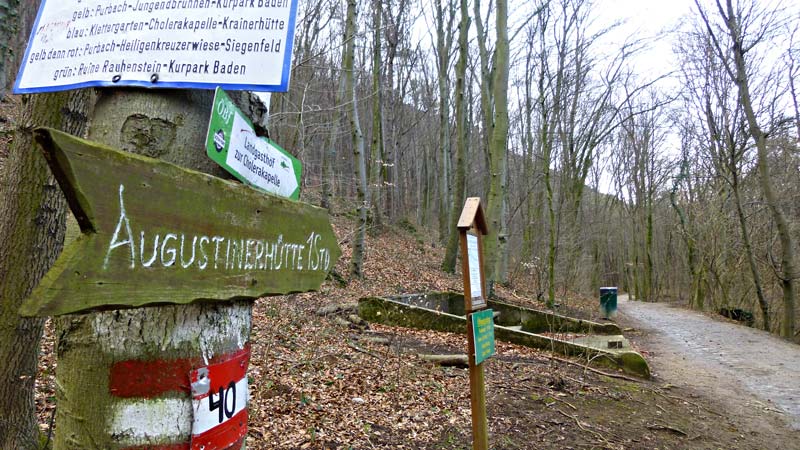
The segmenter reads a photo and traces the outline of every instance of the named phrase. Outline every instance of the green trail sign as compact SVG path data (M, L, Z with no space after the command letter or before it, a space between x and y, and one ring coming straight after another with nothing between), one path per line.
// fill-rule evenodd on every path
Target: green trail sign
M300 197L301 162L268 138L258 137L255 133L253 125L236 106L221 88L217 88L208 130L206 146L208 156L242 182L274 194L296 200Z
M80 226L82 234L68 246L19 311L23 316L45 316L116 307L135 307L151 304L183 304L195 301L222 301L317 290L341 254L325 210L263 193L243 185L179 167L162 161L118 151L50 129L37 129L35 134Z
M480 364L491 356L495 354L494 322L493 319L493 310L489 309L485 309L471 314L472 324L472 330L474 339L475 355L475 365Z

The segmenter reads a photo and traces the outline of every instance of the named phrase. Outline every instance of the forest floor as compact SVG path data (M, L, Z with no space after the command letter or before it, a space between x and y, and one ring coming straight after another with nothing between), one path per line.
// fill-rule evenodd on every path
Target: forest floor
M468 372L462 368L442 367L421 360L417 354L464 354L465 336L360 323L352 308L364 296L461 289L461 274L447 275L438 268L444 252L423 232L406 223L368 236L364 280L327 281L319 292L265 298L256 302L251 343L249 449L463 449L472 446ZM623 317L637 348L650 360L655 375L652 380L636 380L617 373L602 374L585 368L580 360L567 360L544 351L498 342L496 355L484 363L491 447L495 449L800 449L800 432L791 430L784 415L736 385L700 383L682 362L681 346L665 346L661 331ZM53 333L50 325L43 341L37 403L42 430L48 432L54 407L54 376ZM335 268L338 274L348 273L353 220L342 216L332 218L344 254ZM514 289L499 287L499 296L510 302L542 308L526 286L524 275L513 281ZM596 299L568 296L561 299L561 310L586 317L596 317ZM322 308L341 304L339 311L322 315ZM731 396L740 400L732 409ZM730 396L718 395L729 388Z

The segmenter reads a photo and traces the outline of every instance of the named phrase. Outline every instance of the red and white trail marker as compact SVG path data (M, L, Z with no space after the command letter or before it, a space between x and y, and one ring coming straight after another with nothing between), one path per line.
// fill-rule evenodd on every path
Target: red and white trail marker
M244 438L247 432L248 410L248 389L247 370L250 354L249 347L231 355L230 359L193 370L189 374L191 383L193 420L192 427L191 450L226 450Z
M247 372L251 351L248 343L242 348L204 360L196 358L183 358L164 360L125 360L114 363L110 371L109 390L114 402L110 428L123 450L224 450L241 448L247 431L247 411L248 397Z

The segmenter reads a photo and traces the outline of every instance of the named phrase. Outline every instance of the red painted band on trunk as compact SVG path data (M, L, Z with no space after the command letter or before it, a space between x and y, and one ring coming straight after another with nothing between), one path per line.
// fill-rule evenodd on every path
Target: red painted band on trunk
M190 450L190 443L181 443L179 444L173 444L151 445L131 447L127 447L120 450ZM245 443L246 437L243 437L238 441L225 449L223 450L237 450L241 448Z
M223 450L239 450L244 445L246 438L246 436L241 439L229 447Z
M120 450L190 450L190 443L180 443L178 444L168 444L146 445L142 446L126 447Z
M244 409L223 424L199 435L192 436L191 446L191 450L224 450L236 448L237 443L241 443L246 438L248 419L248 410ZM231 445L225 443L236 442Z
M157 397L169 392L181 392L190 393L190 381L188 375L191 370L211 364L215 364L250 352L250 346L248 342L243 349L234 352L216 356L206 363L201 357L166 360L152 360L148 361L134 360L121 361L113 364L110 370L109 390L112 396L120 398L134 398L138 397L149 398Z
M152 445L129 447L127 447L120 450L190 450L190 443L181 443L179 444L172 444ZM246 437L243 437L235 443L223 450L237 450L241 448L245 443Z

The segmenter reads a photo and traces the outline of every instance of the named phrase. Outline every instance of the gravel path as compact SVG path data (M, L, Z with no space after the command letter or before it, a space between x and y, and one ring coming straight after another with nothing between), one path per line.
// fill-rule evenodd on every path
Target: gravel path
M696 312L663 304L628 301L626 295L621 295L619 308L622 322L644 331L649 335L645 340L643 351L651 352L657 376L673 383L685 383L711 395L725 406L732 404L744 411L758 409L780 413L794 430L800 430L800 346L788 343L768 333L741 325L716 320Z

